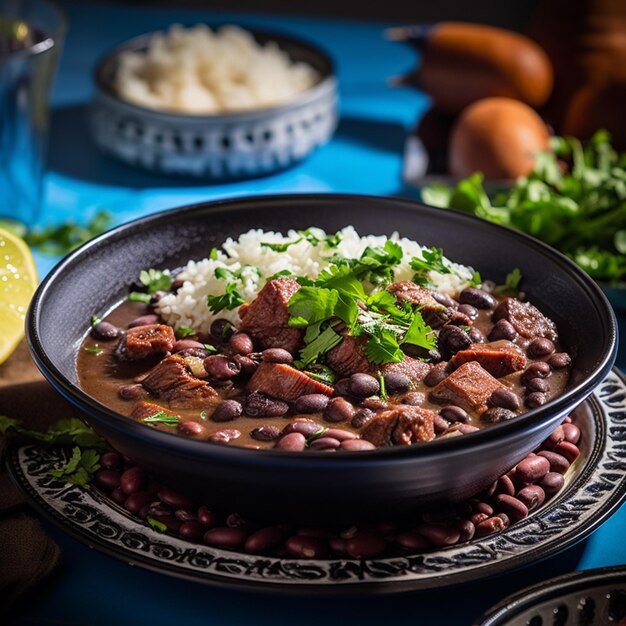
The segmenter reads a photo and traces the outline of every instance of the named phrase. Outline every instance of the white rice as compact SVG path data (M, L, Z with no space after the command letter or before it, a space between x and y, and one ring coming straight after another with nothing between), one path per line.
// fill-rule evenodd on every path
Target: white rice
M115 84L119 96L128 101L149 108L189 114L211 114L267 107L285 102L314 85L320 79L317 73L309 64L292 62L287 54L272 41L263 46L257 43L251 33L236 26L225 26L215 31L202 23L189 28L173 24L167 32L151 35L146 51L127 51L120 54Z
M229 311L225 309L215 314L211 313L207 305L207 296L223 295L227 281L215 278L215 270L221 266L233 271L241 270L242 278L236 288L248 304L254 299L269 277L283 270L288 270L294 274L315 278L330 263L324 258L336 253L348 258L359 258L367 246L383 246L388 237L384 236L360 236L351 225L340 230L341 241L336 248L328 248L324 242L326 233L320 229L314 228L308 229L322 241L314 246L305 239L291 246L284 252L276 252L266 247L261 246L261 242L280 243L297 240L299 236L296 231L290 231L286 237L279 233L253 229L243 234L236 240L229 238L217 252L215 259L206 258L199 261L189 261L183 271L177 278L184 280L183 285L174 293L166 295L159 301L158 312L167 323L175 327L190 327L199 332L208 333L211 323L218 318L225 318L238 325L240 320L237 309ZM441 292L454 294L470 284L474 272L472 268L454 263L444 258L444 262L452 272L448 274L430 272L427 279ZM389 239L399 243L404 253L401 263L394 268L394 280L411 280L415 272L410 266L410 259L415 256L422 258L423 247L416 242L394 233Z

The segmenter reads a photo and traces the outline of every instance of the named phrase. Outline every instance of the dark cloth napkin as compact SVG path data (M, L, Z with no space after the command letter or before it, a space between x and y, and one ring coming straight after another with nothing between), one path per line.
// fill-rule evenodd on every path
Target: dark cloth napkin
M60 549L45 533L20 492L12 483L5 469L4 456L10 435L0 435L0 616L9 615L20 599L49 575L60 561ZM76 411L58 395L39 373L31 359L24 341L16 351L0 368L0 414L20 420L25 427L35 430L46 430L48 426L63 417L72 417L77 415Z

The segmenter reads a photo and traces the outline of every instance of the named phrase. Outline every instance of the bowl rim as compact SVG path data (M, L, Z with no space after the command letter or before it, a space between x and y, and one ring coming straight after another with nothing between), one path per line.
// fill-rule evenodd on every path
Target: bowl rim
M195 24L203 24L215 29L224 26L235 25L249 32L255 37L260 36L276 42L282 50L280 42L306 49L320 58L328 69L314 85L284 102L269 106L214 114L194 114L169 111L142 106L124 99L117 94L110 81L104 77L105 71L121 52L138 49L145 47L150 37L158 33L167 33L167 27L137 35L118 44L111 48L98 59L92 72L92 77L97 89L96 97L105 98L139 115L151 115L164 122L197 123L219 122L223 123L244 121L248 119L255 119L260 115L284 112L308 104L319 97L320 93L335 90L337 84L335 63L329 54L315 43L304 38L277 30L260 28L228 22L212 21L202 21Z
M254 463L255 459L264 458L287 464L296 458L303 462L324 457L328 465L353 461L360 463L374 459L402 462L417 457L426 457L457 450L469 445L478 447L517 431L537 427L547 413L553 415L562 414L587 397L611 370L617 356L618 328L615 312L599 286L580 268L563 254L539 240L519 231L492 223L471 215L434 207L409 199L384 196L334 193L330 194L311 193L240 196L185 205L138 218L115 227L90 240L66 256L51 270L38 287L31 301L26 318L26 338L32 357L46 379L65 397L74 399L89 415L112 420L108 425L123 429L130 436L170 448L169 453L184 456L202 456L208 449L212 456L223 460ZM417 445L380 447L373 450L341 452L330 457L323 451L292 452L272 449L253 450L242 447L217 444L151 428L113 410L93 398L65 377L48 356L43 346L39 330L39 321L46 296L55 286L55 278L79 265L82 257L88 255L92 249L106 245L110 239L120 239L146 230L163 221L221 210L234 213L253 208L260 211L260 205L284 203L290 206L302 200L313 202L384 202L400 210L437 214L444 212L460 223L480 224L484 228L497 231L503 229L511 236L520 240L534 252L546 256L559 265L585 290L603 322L605 345L602 358L590 376L543 405L532 409L515 418L462 436L436 440Z

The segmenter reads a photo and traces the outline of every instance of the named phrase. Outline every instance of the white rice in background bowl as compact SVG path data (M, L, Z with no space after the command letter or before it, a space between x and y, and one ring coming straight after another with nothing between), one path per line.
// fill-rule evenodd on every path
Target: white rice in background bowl
M315 246L293 229L285 236L279 233L254 229L242 234L237 240L230 238L225 241L221 250L214 250L210 257L198 261L190 260L176 279L185 281L176 293L168 293L158 302L157 311L166 322L175 328L189 327L200 333L208 333L212 322L219 318L227 319L238 327L240 320L237 307L232 310L224 309L212 314L207 304L207 297L224 295L226 283L236 281L217 278L215 273L218 268L225 268L236 273L241 272L241 278L237 280L237 291L247 303L252 302L268 279L279 272L286 270L297 276L316 278L322 270L330 266L327 257L337 254L347 258L359 258L367 246L383 246L388 239L402 246L403 256L400 264L394 267L394 281L411 280L416 272L410 266L411 257L423 258L424 247L414 241L394 233L390 237L370 235L361 237L351 225L339 230L340 241L336 247L328 247L325 240L327 234L320 228L307 229L320 241ZM472 268L454 263L444 257L443 262L452 272L447 274L431 271L428 275L429 282L443 293L454 294L471 284L474 273ZM261 243L280 244L298 241L282 252L274 251Z

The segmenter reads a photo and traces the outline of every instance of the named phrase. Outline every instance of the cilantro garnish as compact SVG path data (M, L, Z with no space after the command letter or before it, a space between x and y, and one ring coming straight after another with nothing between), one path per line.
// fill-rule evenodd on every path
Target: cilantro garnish
M196 331L193 328L185 326L183 326L176 329L175 334L178 339L181 339L195 334Z
M312 435L306 439L305 446L309 447L312 442L322 437L327 433L329 429L326 427L319 427L321 428Z
M321 332L305 346L300 352L300 357L295 363L296 367L303 369L308 365L330 350L341 342L342 337L333 330L329 325L325 330Z
M218 254L218 249L215 247L213 247L210 252L208 258L211 260L217 260Z
M90 321L91 327L94 327L101 323L102 320L96 316L94 315L93 314Z
M72 450L71 456L68 462L59 468L53 469L48 472L51 476L63 479L68 482L84 488L88 488L90 481L99 468L100 453L93 449L88 449L82 450L76 445Z
M146 520L149 526L156 530L157 532L164 533L167 531L167 525L159 520L151 517L147 517Z
M380 398L384 401L388 400L388 395L386 390L386 386L385 379L383 374L379 372L378 377L380 388Z
M85 347L83 351L93 354L97 356L101 354L104 350L101 348L96 344L92 347Z
M328 367L322 364L312 364L309 369L303 372L311 378L319 382L329 385L333 385L336 381L337 377L333 371Z
M493 291L494 295L499 296L509 295L516 296L519 290L519 284L522 278L521 272L519 268L515 268L506 276L504 285L497 285Z
M216 354L218 351L218 349L214 346L212 344L204 343L203 345L204 349L208 351L211 354Z
M326 247L331 248L337 247L341 241L341 233L336 233L333 235L327 235L322 238L313 232L311 228L308 229L297 231L298 238L290 241L279 243L265 242L261 242L261 246L280 253L286 252L290 247L306 240L311 246L316 246L323 242Z
M167 272L151 268L150 269L141 271L139 275L139 282L146 288L146 292L134 291L130 293L128 299L134 301L149 303L153 295L159 291L165 291L169 290L173 281L171 275Z
M152 298L151 294L146 293L133 291L129 295L127 300L132 301L140 302L148 304L151 302Z
M180 417L176 415L168 415L163 409L153 414L142 419L143 423L161 423L169 426L173 426L177 425L180 421Z
M212 313L217 313L224 309L232 310L245 302L244 298L237 290L237 283L227 283L225 289L225 293L219 296L207 295L207 302L209 309Z

